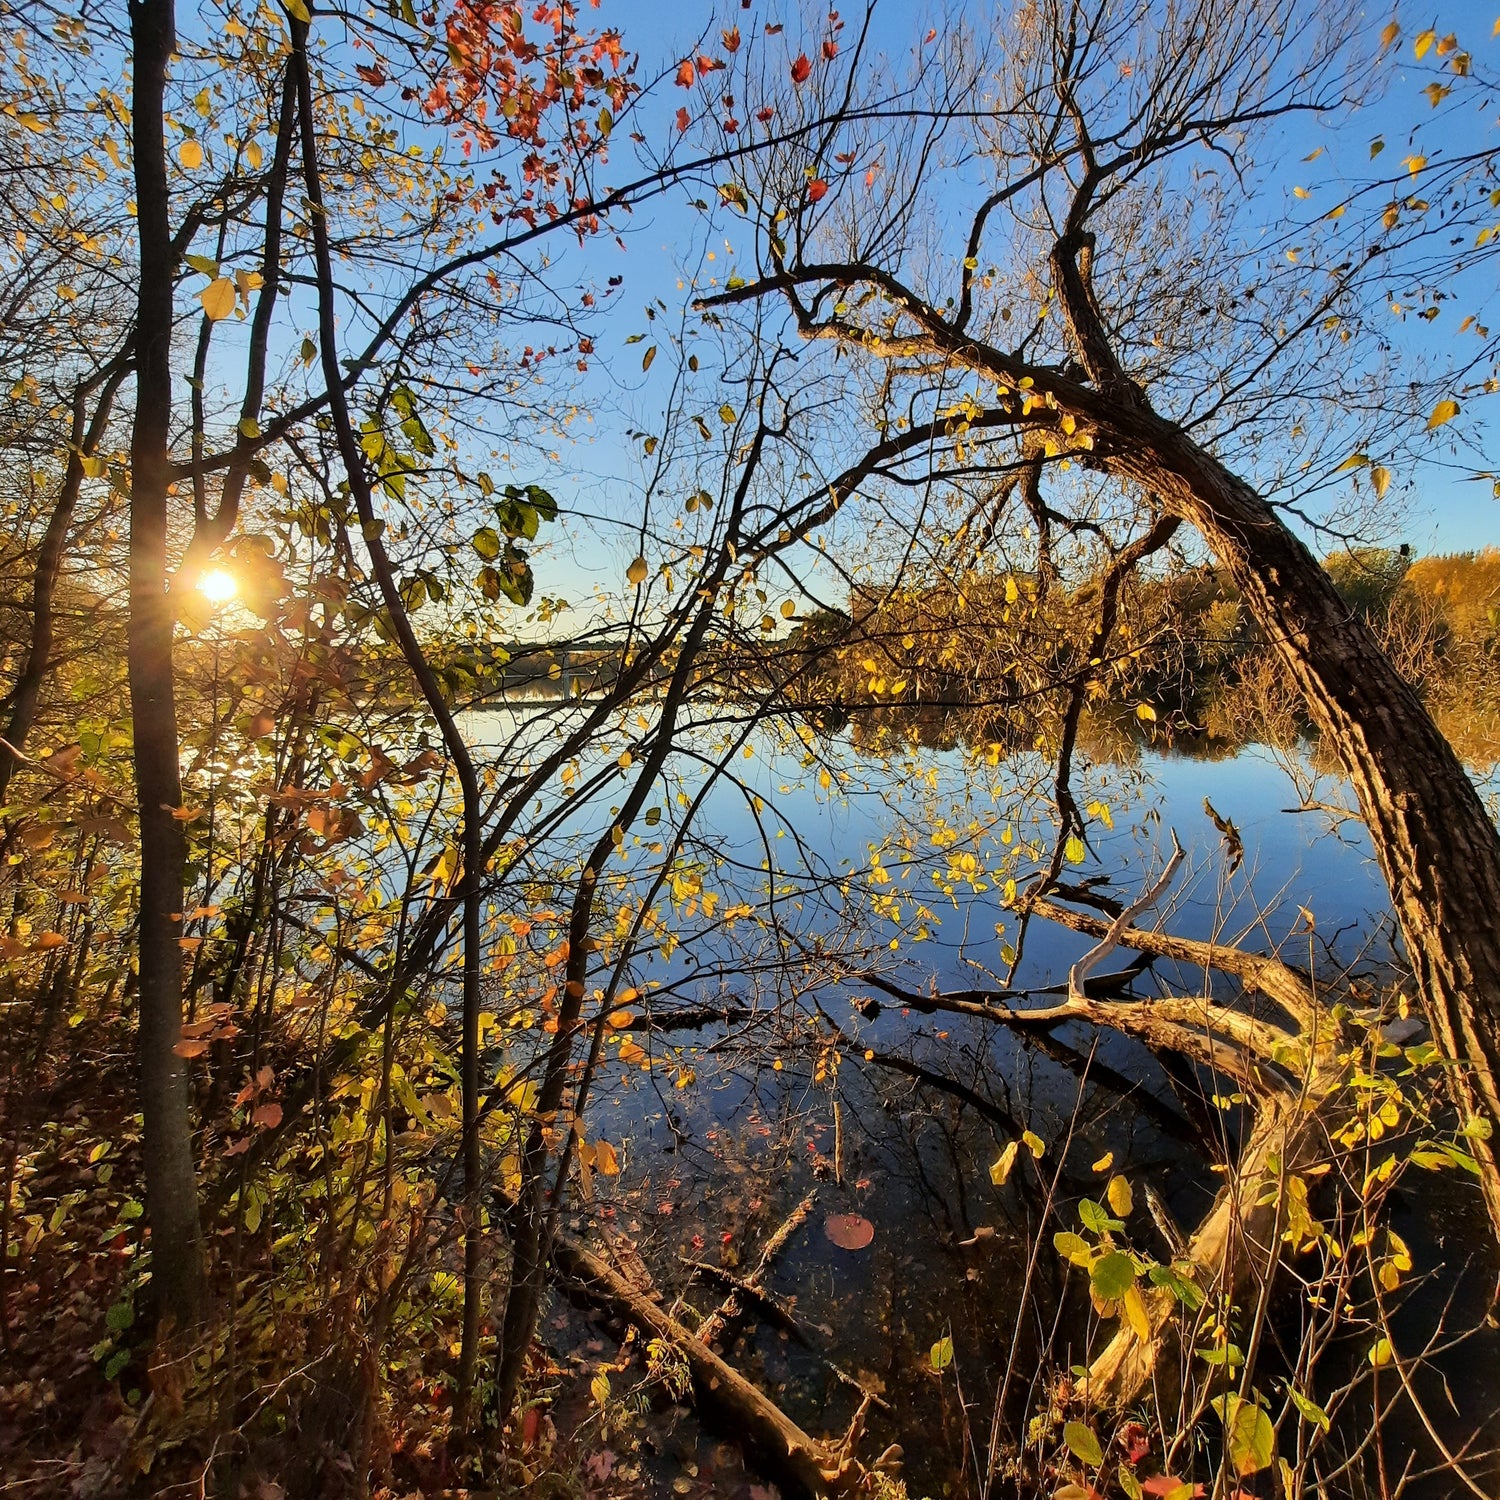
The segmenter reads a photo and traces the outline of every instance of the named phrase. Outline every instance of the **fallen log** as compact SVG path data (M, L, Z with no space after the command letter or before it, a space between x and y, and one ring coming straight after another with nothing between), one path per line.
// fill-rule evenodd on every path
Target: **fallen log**
M800 1201L773 1234L764 1242L755 1265L744 1279L748 1286L759 1291L761 1279L774 1260L811 1213L816 1200L816 1190L812 1190ZM699 1341L707 1345L718 1339L729 1325L744 1313L739 1290L732 1290L716 1311L705 1318L696 1335Z
M661 1339L685 1360L691 1379L694 1405L705 1422L740 1443L767 1475L790 1493L812 1497L847 1495L861 1483L869 1471L852 1456L848 1439L832 1441L812 1437L793 1421L764 1394L657 1304L653 1303L577 1239L559 1231L552 1245L551 1262L561 1289L636 1326L649 1337Z

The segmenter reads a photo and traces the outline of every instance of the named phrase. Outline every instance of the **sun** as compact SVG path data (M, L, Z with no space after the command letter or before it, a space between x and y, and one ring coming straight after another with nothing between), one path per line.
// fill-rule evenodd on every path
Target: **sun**
M222 569L215 568L207 571L200 576L197 587L206 599L215 605L225 603L234 597L237 592L237 583L233 575Z

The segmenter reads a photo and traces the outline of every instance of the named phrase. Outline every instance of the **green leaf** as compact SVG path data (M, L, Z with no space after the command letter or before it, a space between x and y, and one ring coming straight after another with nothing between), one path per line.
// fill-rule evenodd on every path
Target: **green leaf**
M1171 1291L1178 1301L1190 1310L1197 1310L1204 1300L1202 1292L1193 1281L1170 1267L1157 1265L1149 1268L1148 1275L1153 1285Z
M1294 1387L1289 1385L1287 1392L1296 1409L1309 1422L1319 1427L1326 1432L1330 1429L1330 1419L1326 1411Z
M1237 1473L1242 1477L1262 1471L1272 1464L1275 1454L1275 1431L1268 1415L1257 1403L1231 1396L1230 1414L1227 1422L1229 1458Z
M932 1345L930 1351L930 1363L933 1370L939 1372L947 1369L952 1364L954 1357L954 1345L950 1336L945 1335L942 1339Z
M1093 1266L1090 1274L1091 1286L1096 1296L1105 1301L1118 1301L1136 1281L1139 1271L1132 1256L1122 1251L1113 1251L1101 1257Z
M1081 1422L1071 1421L1064 1424L1063 1439L1070 1452L1081 1462L1088 1466L1096 1468L1103 1463L1103 1453L1098 1439L1091 1429Z
M1094 1200L1086 1198L1080 1201L1078 1210L1080 1219L1085 1228L1096 1234L1102 1234L1123 1229L1123 1222L1110 1216L1103 1206Z
M111 1332L118 1333L125 1331L133 1325L135 1318L133 1303L128 1300L112 1304L106 1315L106 1325Z
M722 421L727 425L732 425L736 420L737 415L734 408L727 403L720 407L719 412Z
M117 1349L104 1367L103 1373L105 1380L115 1380L130 1363L131 1355L129 1349Z
M193 254L187 254L184 258L186 264L191 268L213 279L217 279L219 275L219 262L209 257Z
M310 25L311 17L304 0L283 0L283 4L288 14L293 20Z
M497 531L490 527L482 527L473 535L472 545L480 557L487 561L492 562L499 557L503 549L502 539Z

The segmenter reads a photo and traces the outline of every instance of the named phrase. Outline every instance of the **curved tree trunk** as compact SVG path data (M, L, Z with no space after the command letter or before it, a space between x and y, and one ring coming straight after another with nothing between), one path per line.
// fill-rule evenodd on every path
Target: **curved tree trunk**
M1468 1064L1456 1074L1456 1098L1464 1114L1500 1127L1500 838L1460 760L1412 688L1398 673L1361 617L1350 610L1326 572L1265 500L1172 424L1141 410L1111 424L1118 447L1107 459L1110 468L1151 487L1169 510L1199 530L1229 574L1264 633L1289 667L1319 730L1348 773L1382 868L1428 1019L1443 1054ZM1500 1234L1500 1177L1491 1139L1473 1141L1491 1221Z

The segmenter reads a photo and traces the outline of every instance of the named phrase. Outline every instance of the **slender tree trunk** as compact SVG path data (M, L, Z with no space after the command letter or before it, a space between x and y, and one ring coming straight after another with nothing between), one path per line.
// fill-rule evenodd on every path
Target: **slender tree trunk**
M137 399L132 444L132 491L130 529L128 661L141 851L138 1062L143 1119L147 1214L152 1237L152 1296L158 1317L186 1329L201 1320L206 1297L185 1062L173 1050L182 1033L181 918L185 873L178 735L173 664L173 618L167 587L173 263L163 121L166 69L176 41L172 0L136 0L130 7L134 72L133 135L140 257L137 323Z
M479 1016L481 1004L483 871L485 863L482 798L477 769L438 680L411 623L378 526L370 480L361 455L344 390L338 356L332 256L320 176L310 66L307 53L308 22L292 20L293 73L300 126L303 181L310 206L317 271L320 357L340 456L362 526L375 578L405 661L434 719L461 787L463 880L461 895L463 944L460 1088L462 1105L464 1190L464 1299L458 1379L454 1404L454 1427L465 1437L470 1427L480 1339L485 1256L480 1128Z
M43 687L52 665L56 594L66 543L83 478L83 459L92 455L110 419L115 396L127 372L126 356L121 357L104 379L102 393L91 421L85 417L85 404L99 377L81 385L75 396L68 457L59 491L39 548L32 581L32 627L26 658L9 695L10 713L4 737L16 751L23 750L37 715ZM0 748L0 805L5 802L9 784L18 763L13 753Z

